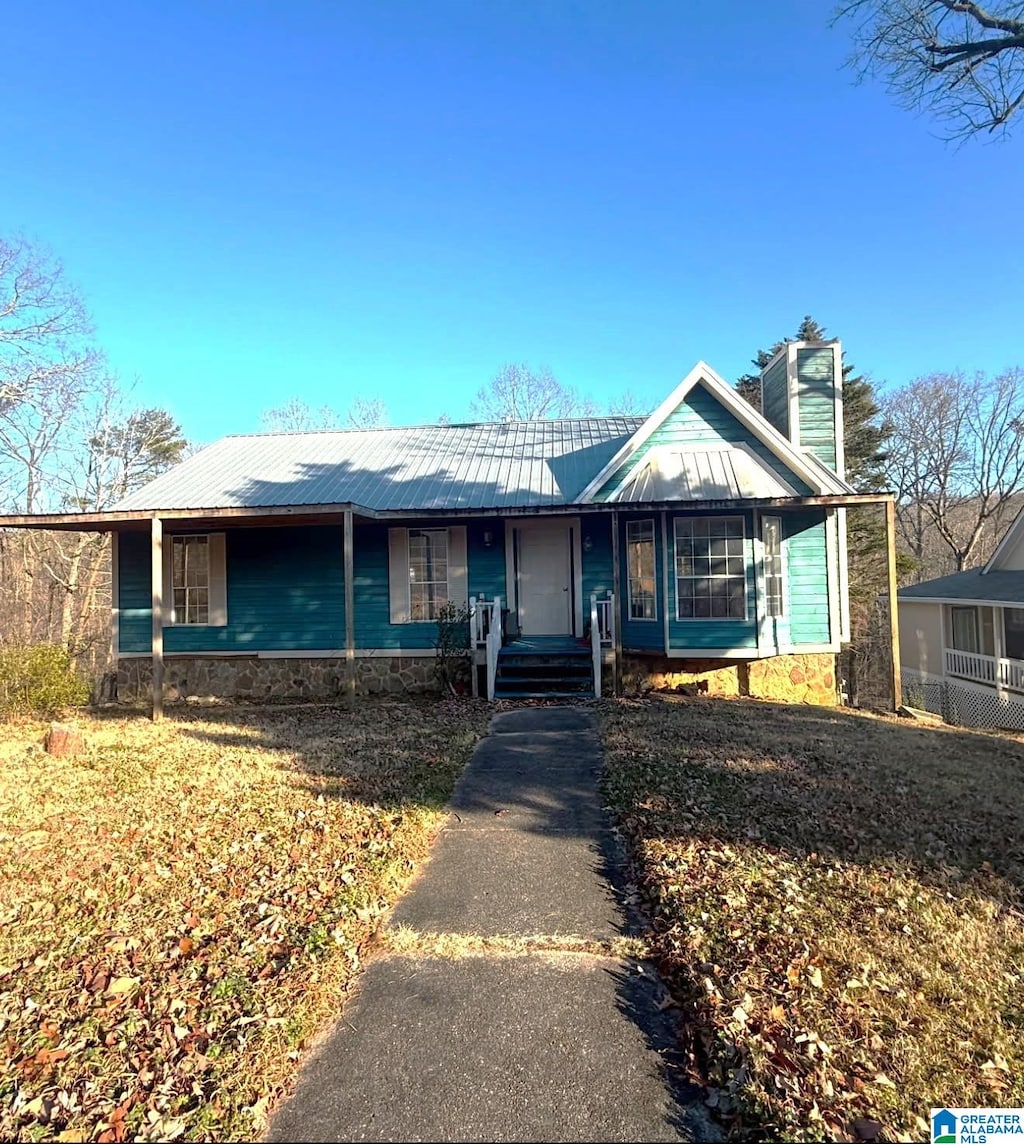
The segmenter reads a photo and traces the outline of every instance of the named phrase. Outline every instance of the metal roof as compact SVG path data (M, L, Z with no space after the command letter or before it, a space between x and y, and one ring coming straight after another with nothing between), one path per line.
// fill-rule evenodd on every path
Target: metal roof
M719 448L686 448L671 446L661 446L652 450L633 476L612 499L630 503L672 501L728 500L790 497L800 495L752 451L739 446L723 446Z
M592 418L224 437L119 502L112 511L274 507L351 503L375 510L490 509L570 504L645 420L637 417Z
M1003 570L985 573L982 567L933 579L900 589L898 595L899 600L987 602L1024 606L1024 571Z

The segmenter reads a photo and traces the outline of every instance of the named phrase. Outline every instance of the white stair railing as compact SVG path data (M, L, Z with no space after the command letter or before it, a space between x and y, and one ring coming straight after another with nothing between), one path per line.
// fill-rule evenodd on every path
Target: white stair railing
M496 674L497 670L498 658L502 643L501 632L501 596L496 596L493 602L485 602L488 613L484 640L485 642L486 693L488 700L494 700Z
M591 642L595 697L600 698L602 694L602 668L604 647L614 646L614 634L613 627L614 621L613 598L610 592L605 598L599 599L596 593L592 593L590 599L590 620Z

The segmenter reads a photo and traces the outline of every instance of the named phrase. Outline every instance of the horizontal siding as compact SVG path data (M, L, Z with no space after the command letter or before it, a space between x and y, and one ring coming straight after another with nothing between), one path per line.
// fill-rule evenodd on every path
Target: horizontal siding
M226 554L228 625L224 627L174 626L164 628L164 652L311 650L344 646L343 532L341 526L308 526L265 529L231 529L226 531ZM149 653L151 644L150 539L147 533L123 532L119 540L119 651L126 653Z
M633 473L644 461L651 449L668 445L718 444L747 445L775 472L799 492L807 494L811 491L801 480L751 433L702 386L696 385L681 404L605 484L594 498L600 501L607 501L626 484Z
M788 579L788 601L790 609L790 635L794 648L806 644L830 643L828 574L825 520L824 510L810 510L805 512L785 514L783 518Z
M787 360L785 354L769 369L765 371L762 381L762 411L767 420L782 432L784 436L789 437L789 414Z
M433 621L392 625L390 618L388 551L388 525L368 524L357 529L354 559L355 625L356 648L378 648L429 649L435 647L437 627ZM468 594L490 598L500 593L507 607L503 521L471 521L467 532ZM493 532L492 548L486 548L483 539L484 530ZM432 521L429 527L445 527L452 522Z
M836 465L836 395L834 389L834 355L831 347L797 350L797 372L798 378L797 395L800 424L800 444L810 449L819 459L834 469Z
M656 513L633 513L620 515L620 544L622 644L626 648L643 650L664 651L664 555L661 537L661 515ZM628 563L626 554L627 522L631 520L652 520L654 524L656 567L656 619L640 621L629 619Z
M612 591L614 584L611 533L611 518L607 515L595 516L583 516L581 523L581 530L583 543L582 560L582 589L584 613L585 618L589 616L590 597L593 592L602 597ZM591 546L590 551L585 550L588 539Z
M165 652L270 651L343 649L345 637L342 527L330 526L258 528L226 530L228 624L226 628L167 627L164 634ZM356 648L433 648L437 625L430 623L392 625L390 619L386 526L374 524L355 528L354 575ZM149 654L151 638L150 573L150 541L147 533L124 532L119 539L119 651L128 654ZM492 598L505 592L504 525L498 521L473 521L468 528L469 594ZM484 531L492 532L491 547L484 544Z

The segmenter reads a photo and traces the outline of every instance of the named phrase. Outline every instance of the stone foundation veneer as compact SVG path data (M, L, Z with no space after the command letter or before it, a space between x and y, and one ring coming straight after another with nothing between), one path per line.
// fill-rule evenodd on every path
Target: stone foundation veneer
M838 704L835 655L831 653L792 653L759 660L688 660L626 654L622 661L623 690L627 694L649 689L668 689L683 685L706 685L706 693L711 696L728 697L750 697L787 703L802 703L829 706Z
M266 701L289 699L325 700L340 699L344 694L345 660L336 658L260 658L253 656L220 657L208 656L176 656L165 659L164 695L166 703L233 700ZM356 659L356 689L361 694L419 693L439 690L435 677L433 657L382 656ZM121 658L117 664L117 701L131 704L150 701L151 663L149 657Z

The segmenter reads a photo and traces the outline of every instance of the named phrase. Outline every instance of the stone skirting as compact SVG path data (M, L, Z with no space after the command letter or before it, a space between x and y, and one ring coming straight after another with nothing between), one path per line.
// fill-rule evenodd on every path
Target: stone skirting
M255 656L216 657L196 655L168 657L164 666L164 696L166 702L265 701L292 699L323 700L337 699L344 694L345 661L337 658L259 658ZM377 656L356 659L356 690L362 694L430 692L438 690L433 657ZM117 670L117 697L119 702L132 703L149 701L151 685L151 662L149 657L120 658Z
M659 690L693 687L696 691L719 697L750 697L789 703L806 703L820 705L836 705L838 701L836 682L836 656L830 653L794 653L758 660L696 660L624 654L622 664L623 691L627 694L654 689Z

